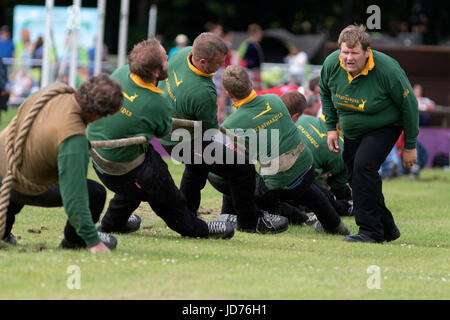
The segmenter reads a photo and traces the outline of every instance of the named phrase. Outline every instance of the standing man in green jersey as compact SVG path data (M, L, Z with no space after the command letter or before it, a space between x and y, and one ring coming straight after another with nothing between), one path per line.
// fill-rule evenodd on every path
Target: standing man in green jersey
M11 230L15 221L15 217L25 205L48 207L56 207L63 206L68 217L60 247L72 249L88 247L91 252L106 252L115 247L118 240L107 234L97 232L94 225L98 220L103 209L106 198L106 190L102 185L92 180L86 179L89 161L89 143L85 135L86 125L94 121L110 115L118 111L123 100L120 85L104 73L85 81L76 92L68 86L58 85L50 86L36 93L24 101L18 110L16 126L13 121L0 133L0 178L6 179L8 167L7 147L10 133L15 129L17 135L33 108L48 95L53 95L38 113L28 134L23 149L23 158L20 173L35 184L49 187L43 192L34 191L26 184L17 181L13 183L7 215L4 240L10 243L16 242ZM62 93L53 96L54 91Z
M203 133L211 129L216 130L219 126L217 118L217 97L216 88L212 80L213 75L224 63L229 48L220 36L206 31L195 38L192 47L187 47L178 51L170 60L167 81L161 81L159 87L167 92L173 107L173 118L201 121L203 132L190 140L181 142L184 147L181 161L186 165L180 185L180 189L186 197L189 207L193 212L197 212L201 199L201 191L205 186L209 171L226 179L229 183L233 206L238 216L237 221L237 229L241 231L264 233L273 233L285 231L288 227L288 222L286 218L277 216L258 210L254 202L255 176L255 167L248 160L238 161L242 157L236 149L231 145L222 144L209 138L203 139ZM171 134L160 140L161 143L174 158L178 157L175 146L178 143ZM214 159L204 158L205 150L215 150Z
M418 104L406 74L395 60L384 54L370 48L370 39L363 26L350 25L341 32L338 42L339 49L328 56L323 65L320 81L320 94L328 131L328 147L333 152L340 152L337 125L338 121L344 137L343 158L345 162L353 195L355 219L360 231L343 239L352 242L376 242L391 241L400 237L400 232L395 223L392 215L386 206L382 192L382 182L378 172L380 166L396 142L403 129L405 133L405 148L402 155L402 165L407 169L417 162L416 143L419 129L418 120Z
M175 184L168 170L167 165L149 142L143 144L114 148L97 148L91 152L96 173L102 182L115 194L99 227L101 231L126 233L136 231L140 225L140 218L132 213L136 210L142 201L148 202L156 214L162 218L171 229L184 236L199 237L231 238L234 234L233 224L216 222L206 222L198 218L195 213L188 209L185 198ZM129 54L129 63L113 72L112 77L118 80L123 89L124 102L119 113L92 124L88 130L89 140L106 140L144 136L149 140L155 137L163 137L169 133L172 123L170 102L162 90L157 88L158 81L163 80L167 77L168 57L165 50L158 40L152 38L138 43Z
M261 165L260 173L269 192L262 196L262 201L290 201L297 205L301 203L308 206L316 215L321 224L317 224L316 229L339 234L349 234L348 230L331 204L317 186L313 183L315 175L311 151L305 146L300 137L300 133L291 118L289 112L283 102L278 96L273 94L259 95L253 90L247 73L242 66L232 65L225 69L222 79L224 87L233 101L233 105L236 109L223 123L224 128L237 130L244 130L244 135L248 135L246 130L255 132L256 140L251 136L245 141L251 155L252 145L256 152L256 157ZM272 137L278 135L278 139Z

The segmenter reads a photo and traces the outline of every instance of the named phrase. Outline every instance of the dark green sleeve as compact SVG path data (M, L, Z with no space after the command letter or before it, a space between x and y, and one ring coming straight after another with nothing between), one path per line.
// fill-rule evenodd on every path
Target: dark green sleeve
M405 149L415 149L416 147L417 138L419 131L419 118L418 103L410 83L402 69L398 68L398 71L390 73L391 79L391 89L390 91L392 99L402 113L402 119L404 131L405 143Z
M87 174L89 159L88 146L88 142L85 136L77 135L68 138L61 143L58 150L58 169L60 190L64 208L70 223L75 229L78 235L85 240L87 246L92 247L100 242L97 231L94 224L89 207L89 202L87 184Z
M207 96L196 99L197 103L195 107L195 111L196 119L202 121L202 127L203 131L213 128L219 128L217 114L217 97L215 92L212 89Z
M319 84L319 91L322 107L322 113L324 114L327 128L328 131L336 131L336 125L338 121L338 117L337 112L333 104L332 100L331 93L328 86L328 78L327 69L324 63L323 69L322 67L321 74Z

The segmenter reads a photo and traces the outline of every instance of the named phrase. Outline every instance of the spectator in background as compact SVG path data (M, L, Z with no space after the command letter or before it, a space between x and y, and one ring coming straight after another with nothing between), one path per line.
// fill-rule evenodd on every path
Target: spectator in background
M415 84L413 88L414 93L416 97L417 98L419 111L423 111L419 113L419 125L422 126L429 126L431 123L430 115L425 111L430 111L435 109L436 105L434 101L428 98L423 96L423 89L422 85L418 84Z
M423 96L423 89L422 85L418 84L415 84L413 88L414 92L415 95L418 101L419 107L419 111L428 111L433 110L437 107L434 101L428 98Z
M290 74L289 85L301 86L303 82L304 78L304 68L308 61L308 57L306 53L298 49L295 45L291 45L289 55L285 58L285 62L289 64L289 72Z
M181 48L185 47L188 45L189 41L188 37L184 34L178 34L175 39L175 46L171 48L168 54L169 59L172 57L175 52Z
M219 35L217 36L223 37L223 27L221 24L212 22L207 22L204 27L206 32L210 32Z
M250 24L248 28L249 36L247 40L243 41L238 50L239 64L247 69L254 90L258 91L262 90L261 71L261 67L264 60L263 50L260 45L260 43L263 37L263 32L261 28L258 24Z
M18 59L15 63L17 67L22 66L27 70L32 66L31 57L32 59L33 48L33 44L30 40L30 37L29 30L25 28L21 30L21 40L15 44L15 58Z
M316 77L311 78L309 82L309 93L306 98L314 97L313 96L317 98L317 99L313 101L317 101L317 111L315 115L315 116L320 117L322 113L322 106L320 98L319 90L319 86L320 76L316 76Z
M33 80L31 76L27 74L27 72L24 67L21 66L15 73L11 75L11 82L12 82L10 90L10 103L15 105L19 105L28 97L31 92L33 85Z
M304 115L308 115L312 116L317 117L318 114L320 110L320 100L317 96L313 95L309 95L309 96L307 99L307 105L303 113Z
M11 38L10 28L6 25L5 25L0 28L0 58L13 58L14 56L15 49L14 44Z
M217 115L219 123L221 123L224 121L225 115L226 110L225 109L228 98L228 96L224 90L223 85L221 81L222 74L224 69L231 64L232 55L231 46L232 37L232 33L228 32L224 34L223 30L223 26L219 23L207 22L205 25L206 32L210 32L215 34L222 38L226 42L228 49L228 53L225 59L224 65L219 68L214 74L213 81L216 87L217 95L217 99L218 111ZM225 34L227 37L225 39Z
M9 98L8 77L6 65L2 62L2 57L0 57L0 113L2 110L6 111L8 106L7 103L9 99ZM1 119L1 112L0 114L0 121Z
M88 51L89 62L89 66L88 71L89 71L89 75L93 75L94 74L94 70L96 46L96 39L95 37L93 45L91 47ZM108 59L108 46L105 44L103 44L103 49L101 59L101 61L107 61Z
M31 55L32 59L42 59L43 51L43 40L42 36L39 36L33 44L31 51Z

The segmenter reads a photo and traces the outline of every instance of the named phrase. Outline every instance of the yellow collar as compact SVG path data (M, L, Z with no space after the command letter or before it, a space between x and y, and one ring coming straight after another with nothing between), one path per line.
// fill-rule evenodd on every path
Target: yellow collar
M368 72L372 70L375 66L374 60L373 57L373 53L371 49L370 51L368 60L363 70L355 76L353 77L345 68L340 55L339 56L340 66L347 72L349 83L350 83L356 78L361 75L368 75Z
M154 92L164 94L164 91L156 87L154 84L146 82L143 80L137 75L133 73L130 73L130 77L137 85L141 87L146 88Z
M216 74L212 73L208 74L204 73L194 66L191 61L192 53L193 52L190 52L187 58L188 65L191 70L195 73L200 76L207 77L212 77Z
M253 89L252 92L247 97L232 104L236 109L238 109L243 105L251 101L255 98L256 98L257 94Z

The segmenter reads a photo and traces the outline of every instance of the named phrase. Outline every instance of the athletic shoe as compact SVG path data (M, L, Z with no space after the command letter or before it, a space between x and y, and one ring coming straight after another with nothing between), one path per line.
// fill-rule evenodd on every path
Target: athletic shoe
M12 233L8 233L10 234L3 237L3 241L7 243L12 245L16 245L17 241L15 237Z
M213 238L228 239L233 237L234 233L234 228L232 223L230 222L214 221L210 222L206 222L208 226L208 237Z
M357 233L359 234L351 235L347 235L344 239L344 241L351 242L355 242L372 243L382 243L382 241L378 241L364 234Z
M328 230L324 229L324 228L320 222L321 221L316 221L315 225L314 223L314 229L315 227L316 231L323 232L328 232L326 233L345 235L350 235L350 232L343 222L341 221L337 227L332 230Z
M310 226L315 224L318 220L315 214L313 213L307 213L305 214L309 217L308 218L304 223L306 225Z
M388 242L393 241L399 238L401 234L397 226L395 225L394 224L394 228L390 230L391 231L387 233L385 232L384 240Z
M287 230L289 226L289 220L285 217L277 215L270 214L266 212L264 212L263 216L258 218L256 226L252 228L248 228L244 227L238 225L237 229L242 232L258 233L262 234L269 233L279 233L283 232Z
M138 215L134 214L131 214L126 224L120 227L107 228L103 227L101 221L98 225L97 230L101 232L110 233L122 233L122 234L135 232L135 231L139 230L141 223L141 219Z
M107 247L111 250L113 250L117 245L117 239L113 236L107 233L102 232L98 232L98 235L100 239L100 241L104 243L106 247ZM58 248L67 249L81 249L86 248L86 245L83 243L84 244L69 242L64 237L58 247Z
M237 215L231 214L222 214L218 217L217 221L222 222L228 222L232 223L234 228L238 227L237 226Z
M353 200L348 200L348 212L347 210L348 216L352 216L354 215L353 212L354 205L353 204Z

